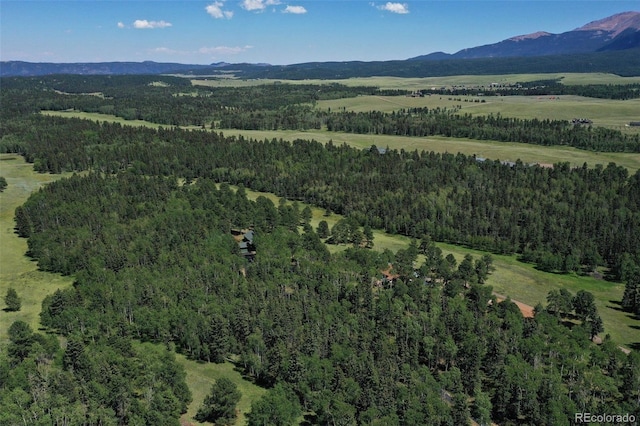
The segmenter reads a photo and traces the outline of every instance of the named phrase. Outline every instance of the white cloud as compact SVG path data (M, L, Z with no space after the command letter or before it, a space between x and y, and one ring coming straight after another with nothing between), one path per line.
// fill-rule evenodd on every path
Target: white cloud
M118 28L125 28L125 24L122 22L118 22L117 24Z
M397 3L387 2L385 5L381 6L377 6L378 9L394 13L401 14L408 14L409 12L408 4L404 3Z
M242 8L248 11L261 11L265 10L269 6L273 6L281 4L280 0L243 0L241 4Z
M307 13L307 10L302 6L287 6L283 12L284 13L299 14L303 14Z
M253 47L248 45L246 46L239 46L235 47L223 46L207 47L203 47L198 50L198 53L210 55L233 55L241 53Z
M232 11L227 11L223 10L224 2L220 1L216 1L205 8L206 12L214 18L219 19L230 19L234 16Z
M133 27L137 29L153 29L170 27L173 25L170 23L162 20L160 21L137 20L136 20L133 24Z
M157 48L151 49L150 52L171 55L183 55L188 54L191 52L184 51L180 51L172 49L165 47L159 47Z
M264 0L243 0L242 4L241 5L244 9L249 11L260 10L264 10L266 6L265 5L263 1Z

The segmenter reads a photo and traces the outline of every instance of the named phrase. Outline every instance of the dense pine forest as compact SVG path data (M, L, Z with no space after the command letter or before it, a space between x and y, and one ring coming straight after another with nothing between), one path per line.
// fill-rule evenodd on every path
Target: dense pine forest
M534 318L525 318L511 300L498 302L485 282L491 271L491 255L480 258L444 256L433 241L444 241L498 253L514 253L543 270L558 273L588 273L604 268L612 279L627 282L622 308L640 314L640 174L615 165L574 168L562 162L551 168L487 160L461 154L352 148L306 140L251 140L215 132L224 120L282 120L296 116L323 126L363 122L365 126L411 135L430 123L458 132L465 128L484 129L470 137L497 139L498 132L545 134L584 145L587 132L596 143L582 148L596 149L610 139L613 150L634 151L640 142L632 137L555 122L465 117L450 111L416 110L390 114L317 113L312 100L370 94L375 88L270 85L243 89L195 89L181 79L165 77L60 77L3 80L0 151L20 153L42 173L78 172L37 191L15 213L17 234L28 239L29 254L41 269L74 276L73 287L53 292L42 304L41 321L46 330L63 336L62 346L57 338L18 321L11 326L7 351L0 356L0 424L177 424L191 397L173 351L206 363L232 360L247 378L269 389L248 414L249 425L290 424L303 417L308 424L435 425L488 424L573 425L575 412L628 413L640 418L640 354L624 354L609 337L599 346L590 339L603 330L590 293L550 292L546 305L537 305ZM156 129L38 115L40 109L69 109L125 114L167 125ZM343 215L349 236L341 240L339 227L313 229L305 212L284 199L303 201ZM409 236L415 242L397 252L369 250L371 228ZM252 229L256 256L246 257L233 235ZM284 200L277 205L265 197L250 201L243 188L275 193ZM333 233L334 241L350 244L348 249L331 255L323 241ZM182 130L176 124L197 124L205 129Z

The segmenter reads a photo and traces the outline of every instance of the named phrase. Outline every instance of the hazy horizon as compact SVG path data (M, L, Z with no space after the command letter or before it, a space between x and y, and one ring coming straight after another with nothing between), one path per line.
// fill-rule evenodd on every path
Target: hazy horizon
M217 62L286 64L333 61L373 61L402 60L439 51L454 53L462 49L497 42L511 37L540 31L562 33L614 14L638 9L638 3L627 1L414 1L403 2L334 0L296 1L275 0L199 1L79 1L0 1L0 60L8 61L68 63L73 62L172 62L190 64L208 64Z

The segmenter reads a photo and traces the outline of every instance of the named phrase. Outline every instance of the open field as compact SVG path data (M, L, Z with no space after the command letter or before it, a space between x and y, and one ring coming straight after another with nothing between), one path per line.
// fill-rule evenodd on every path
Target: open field
M242 396L237 406L238 418L236 425L242 425L246 424L245 414L250 411L251 403L261 397L267 390L243 379L241 374L234 369L234 365L230 362L226 362L222 364L207 363L188 360L182 355L178 354L176 356L177 362L184 367L187 374L187 383L192 393L192 402L189 406L187 413L182 416L182 425L196 425L205 424L197 422L193 419L205 398L209 393L214 382L223 377L227 378L236 384Z
M147 121L141 120L127 120L121 117L109 114L91 113L73 110L67 111L42 111L43 115L85 119L95 121L104 122L104 121L123 124L136 127L140 126L151 127L149 128L172 127L165 125L165 126Z
M481 75L468 75L420 78L383 77L368 77L330 80L311 79L305 80L245 80L232 77L212 77L205 79L191 80L193 84L214 87L231 87L250 86L280 82L290 84L325 84L336 83L348 86L374 86L383 89L399 89L414 90L427 89L431 87L467 86L475 86L490 85L491 83L508 84L541 80L550 80L561 79L562 83L569 85L604 84L625 84L640 83L640 77L622 77L614 74L596 73L546 73L540 74Z
M632 121L640 121L640 99L624 100L612 100L573 96L538 97L534 96L455 96L433 95L420 98L392 96L362 96L354 98L320 101L316 104L318 108L340 111L344 108L348 111L361 112L376 111L391 112L403 108L451 108L455 106L461 107L460 114L482 115L497 114L507 117L526 119L572 120L574 118L590 118L594 126L611 128L629 133L640 133L640 128L626 126Z
M27 248L27 240L17 236L14 231L14 214L15 208L24 203L31 193L47 183L59 179L62 175L39 174L34 172L31 164L27 164L21 156L10 154L0 154L0 175L6 178L8 185L4 192L0 192L0 295L2 299L0 306L4 309L4 297L8 288L13 287L16 291L22 302L21 310L17 312L0 311L0 344L5 345L9 326L15 321L20 320L27 322L35 331L40 327L39 315L43 298L59 288L64 288L72 284L72 278L50 273L39 271L36 263L25 255Z
M367 148L373 145L395 149L457 153L459 152L468 155L476 155L484 158L514 161L518 159L526 163L545 163L568 162L573 166L582 166L585 162L592 167L598 164L607 165L610 161L627 168L633 174L640 168L640 154L632 153L601 153L560 146L547 147L538 145L517 143L485 141L439 137L413 137L378 135L366 135L330 132L320 130L300 131L257 131L230 129L216 130L230 136L234 135L261 140L274 138L287 140L306 139L326 143L331 140L335 145L344 143L359 148ZM43 111L44 114L66 117L84 118L96 121L107 121L136 126L162 127L160 125L140 120L129 121L110 115L72 111ZM404 100L417 98L398 98Z

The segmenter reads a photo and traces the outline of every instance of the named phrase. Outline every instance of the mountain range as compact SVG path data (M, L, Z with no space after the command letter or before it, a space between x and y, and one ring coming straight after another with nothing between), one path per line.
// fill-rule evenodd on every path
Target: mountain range
M513 37L496 43L464 49L452 54L436 52L404 60L371 62L323 62L276 66L265 64L238 64L218 63L207 65L143 62L65 63L33 63L17 61L0 62L0 76L31 76L55 74L106 75L129 74L161 74L174 73L198 75L215 75L221 72L231 72L245 78L344 78L363 76L384 75L406 77L423 77L436 75L479 74L489 73L502 74L532 72L607 72L622 75L640 75L640 12L631 11L617 14L560 34L554 34L542 31Z
M556 34L540 31L530 34L517 36L492 44L463 49L453 54L438 52L416 57L410 59L417 60L472 59L479 58L528 57L571 54L623 50L640 46L640 12L624 12L599 20L591 22L581 27L560 34Z

